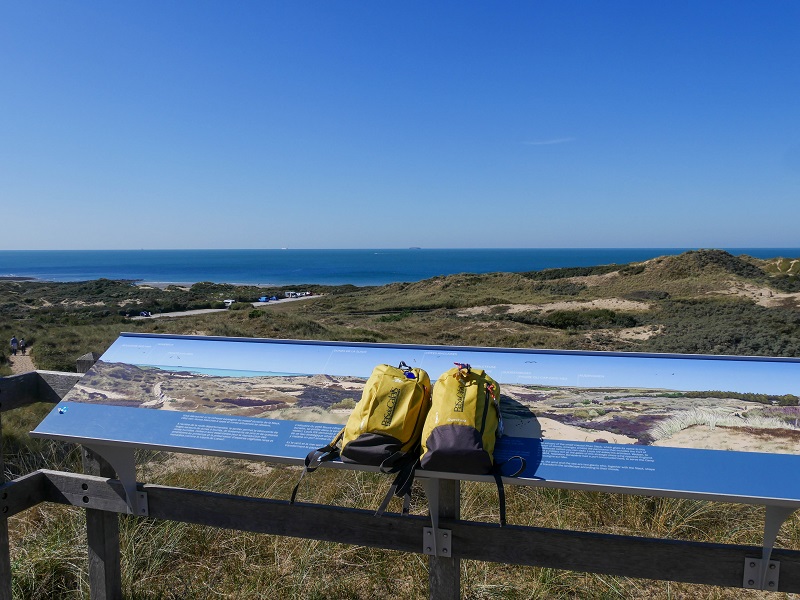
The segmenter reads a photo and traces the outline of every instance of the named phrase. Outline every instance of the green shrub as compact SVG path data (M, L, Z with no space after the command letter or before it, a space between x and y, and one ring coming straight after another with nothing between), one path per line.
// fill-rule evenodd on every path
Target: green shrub
M384 315L380 316L377 320L379 322L395 322L400 321L409 317L413 314L410 310L406 309L399 313Z
M347 398L333 404L330 407L331 410L338 409L354 409L357 403L356 400Z
M232 304L228 309L234 311L244 310L248 310L253 308L251 303L237 301Z
M566 330L584 330L608 328L625 328L637 326L640 318L632 314L619 312L607 309L589 309L587 310L559 310L543 314L531 311L505 314L503 318L514 321Z

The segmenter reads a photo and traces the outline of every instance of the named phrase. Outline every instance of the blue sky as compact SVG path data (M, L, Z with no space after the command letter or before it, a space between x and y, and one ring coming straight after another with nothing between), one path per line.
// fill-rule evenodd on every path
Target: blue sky
M800 195L800 2L746 2L537 2L295 1L175 2L5 2L0 5L0 194L3 221L0 249L523 247L797 247L796 209Z

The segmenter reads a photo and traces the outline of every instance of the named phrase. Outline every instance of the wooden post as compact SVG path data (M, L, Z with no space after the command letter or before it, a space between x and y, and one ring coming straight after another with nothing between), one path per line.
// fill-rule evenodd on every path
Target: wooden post
M76 368L77 372L83 374L87 372L98 360L100 355L94 352L90 352L78 358L76 362Z
M86 517L88 552L88 565L91 600L122 600L121 579L119 527L117 513L87 508ZM116 477L114 470L104 459L83 447L83 467L86 474L112 478Z
M460 596L460 558L450 557L430 556L429 561L429 597L433 600L458 600ZM439 479L439 517L449 519L460 519L460 480ZM441 528L446 529L446 525L439 524ZM457 553L453 539L454 548L453 553Z
M10 551L8 529L8 519L3 513L0 517L0 600L12 600L12 591ZM2 414L0 411L0 484L5 483L5 472L2 442ZM0 410L2 406L0 403Z
M121 581L121 569L119 531L119 521L116 513L87 508L86 517L88 552L88 567L91 600L122 600ZM116 478L116 474L112 466L101 457L83 447L83 467L86 474L112 478ZM86 373L96 361L98 357L95 353L88 353L77 360L77 373Z

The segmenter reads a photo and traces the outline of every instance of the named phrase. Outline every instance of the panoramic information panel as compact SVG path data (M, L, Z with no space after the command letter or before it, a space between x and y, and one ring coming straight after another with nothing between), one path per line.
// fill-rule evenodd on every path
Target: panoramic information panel
M505 433L495 450L499 460L524 455L528 465L519 482L685 495L800 503L800 406L800 360L794 359L531 350L123 334L35 430L33 435L77 442L140 447L298 463L310 451L328 443L344 424L375 365L404 363L427 370L433 382L456 362L484 369L500 384Z

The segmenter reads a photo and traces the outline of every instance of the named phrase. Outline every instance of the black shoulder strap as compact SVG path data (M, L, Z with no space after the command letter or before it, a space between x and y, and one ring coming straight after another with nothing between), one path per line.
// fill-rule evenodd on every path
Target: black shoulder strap
M393 497L403 497L403 503L402 514L405 515L409 513L411 495L411 491L415 475L415 470L419 463L419 458L409 462L397 471L397 474L375 515L379 517L383 515Z
M500 516L500 527L504 527L506 524L506 506L504 486L502 479L502 475L498 469L493 469L492 474L495 480L498 492Z
M502 463L495 463L491 473L495 480L498 491L499 506L500 514L500 526L503 527L506 525L506 505L504 485L501 477L517 477L525 470L526 462L521 456L515 456ZM503 474L502 467L514 460L520 460L520 468L512 474L508 475Z
M313 451L308 454L304 461L305 465L300 477L291 494L290 504L294 504L298 490L303 478L306 474L314 471L324 462L332 461L340 456L340 449L338 445L344 434L343 428L328 445Z

